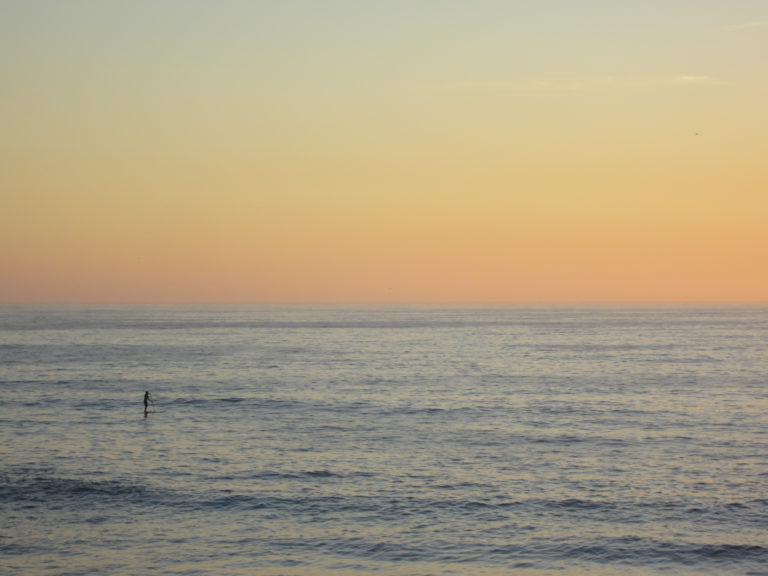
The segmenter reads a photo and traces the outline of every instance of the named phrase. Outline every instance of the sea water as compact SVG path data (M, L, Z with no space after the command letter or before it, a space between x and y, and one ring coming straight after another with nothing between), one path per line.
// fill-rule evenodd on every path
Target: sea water
M4 574L239 575L768 574L768 306L298 307L0 307L0 571ZM142 400L146 389L155 398L145 418Z

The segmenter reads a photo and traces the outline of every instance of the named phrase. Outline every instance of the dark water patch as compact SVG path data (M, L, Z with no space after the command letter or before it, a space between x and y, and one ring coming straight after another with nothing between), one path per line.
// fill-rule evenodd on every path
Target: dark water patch
M370 478L377 476L374 472L356 471L345 473L334 472L326 469L318 469L316 470L294 471L289 470L283 471L266 470L256 473L249 477L256 481L263 480L273 481L274 480L297 480L295 481L308 480L341 479Z
M552 501L548 502L549 506L559 509L570 510L599 510L614 509L616 504L609 502L605 502L586 500L575 498L570 498L558 501Z
M434 560L436 556L441 561L460 562L481 559L488 563L509 565L510 561L520 565L526 565L560 561L570 566L587 565L608 565L667 570L674 572L675 567L684 566L691 568L703 567L709 569L714 566L726 569L736 565L761 564L768 560L768 549L756 545L683 543L671 541L664 541L636 536L601 538L599 544L592 540L555 540L538 537L502 544L489 544L482 541L473 542L470 549L456 547L454 541L441 545L427 546L421 551L423 560ZM385 553L389 548L381 548Z
M521 514L526 517L548 515L554 517L569 515L573 521L577 521L581 514L591 522L608 520L608 513L615 510L615 505L571 499L562 501L520 500L505 500L489 498L440 498L433 496L418 496L387 498L383 496L357 495L324 495L312 492L294 496L282 496L258 493L224 494L219 492L200 497L198 503L201 507L263 509L299 516L312 515L327 515L330 519L342 514L352 518L360 514L370 515L380 522L393 521L398 522L405 516L441 517L459 519L482 515L490 518L511 520ZM318 475L308 474L306 478L329 478L322 472ZM273 479L298 480L280 474ZM189 501L178 501L185 504L194 503Z
M410 496L406 490L386 481L380 473L358 471L342 472L320 468L304 470L265 470L251 475L252 486L247 490L212 490L200 483L196 489L169 489L130 479L83 478L57 474L54 470L18 470L0 475L0 502L36 505L44 503L50 509L75 501L114 505L129 504L136 507L166 507L200 511L210 508L221 510L247 509L274 512L284 517L324 519L347 517L351 521L370 518L380 522L401 522L405 516L452 522L475 521L482 517L489 521L512 521L517 518L536 518L563 524L588 522L594 525L651 525L661 522L689 523L714 531L749 528L758 530L768 524L768 502L764 499L725 503L716 502L607 500L573 497L559 499L506 497L494 490L495 495L482 494L494 486L476 482L439 483L432 475L417 476ZM375 482L375 491L369 494L348 493L358 479ZM249 479L239 474L234 481L241 485ZM192 474L181 475L174 473L177 478L194 478ZM327 489L342 490L337 494L326 494ZM229 482L225 477L214 478Z
M91 480L67 477L59 477L43 475L36 475L20 478L10 477L6 475L0 488L0 499L7 501L46 502L62 499L101 499L105 498L116 499L139 499L147 493L147 489L144 485L127 482L111 480Z
M579 560L607 564L623 564L637 566L678 566L683 565L691 567L704 566L718 566L725 567L735 562L768 562L768 549L757 545L683 543L671 541L660 541L652 539L636 537L608 538L599 544L575 545L564 543L551 550L552 554L566 561Z
M249 495L237 494L233 494L211 499L204 503L204 506L217 509L246 508L244 509L255 510L266 508L270 505L270 499L261 500Z
M590 441L591 439L583 436L579 436L571 434L558 434L560 435L546 436L534 436L530 435L525 437L524 440L529 443L536 444L549 444L559 446L566 446Z
M464 490L471 489L489 489L493 487L491 484L476 482L472 482L464 481L466 482L446 483L441 482L433 485L435 489L464 492Z
M11 556L22 556L40 553L44 551L44 547L36 545L32 545L22 542L17 539L11 539L5 536L0 535L0 555Z
M381 408L369 405L366 408L375 410L380 416L405 417L420 416L441 418L462 417L481 416L489 413L490 409L478 406L462 406L450 407L428 406L421 407L417 406L404 406Z
M272 398L248 398L236 396L230 397L214 398L188 397L177 397L164 404L192 407L199 407L211 406L210 410L216 410L216 406L223 404L240 404L262 410L274 410L278 411L282 409L295 411L304 406L304 402L300 400Z
M186 398L180 397L171 401L172 404L189 405L202 405L211 402L215 402L216 400L207 399L201 398Z
M313 471L308 471L304 472L304 475L311 478L330 478L336 475L327 470L315 470Z

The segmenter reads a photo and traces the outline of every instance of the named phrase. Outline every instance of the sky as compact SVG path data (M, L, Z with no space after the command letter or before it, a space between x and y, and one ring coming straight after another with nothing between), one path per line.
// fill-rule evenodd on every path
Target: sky
M0 0L0 303L755 302L768 302L768 3L763 0L473 0L89 1Z

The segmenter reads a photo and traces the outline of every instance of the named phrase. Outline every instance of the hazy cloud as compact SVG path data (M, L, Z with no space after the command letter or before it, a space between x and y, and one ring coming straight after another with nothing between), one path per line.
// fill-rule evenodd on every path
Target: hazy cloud
M717 82L712 78L708 76L696 75L683 75L674 79L671 83L682 84L716 84Z
M687 86L702 85L711 85L719 83L713 78L705 75L680 75L678 76L639 77L623 76L606 76L553 80L537 80L522 82L479 82L459 83L448 85L449 89L460 91L528 93L543 92L582 92L613 89L642 88L669 85L683 85Z
M768 27L768 20L760 20L744 23L731 25L726 29L732 32L737 31L755 28L764 27Z

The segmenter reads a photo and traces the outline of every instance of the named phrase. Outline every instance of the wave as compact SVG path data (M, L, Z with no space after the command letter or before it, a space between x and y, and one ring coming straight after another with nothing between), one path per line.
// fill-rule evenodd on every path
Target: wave
M704 544L693 542L660 541L656 539L636 537L606 538L602 543L586 545L562 544L550 550L552 554L564 560L576 559L604 563L620 563L638 566L665 565L680 565L695 566L699 564L713 565L725 565L736 561L740 562L751 561L763 562L768 560L768 549L758 545L744 544Z
M12 469L0 475L0 504L22 507L48 508L89 506L116 507L132 511L147 507L160 514L163 508L171 519L177 511L220 515L225 518L258 511L266 518L289 518L306 524L337 523L388 526L397 530L374 531L361 538L349 539L339 535L315 542L303 541L301 545L326 547L338 556L396 562L411 561L473 562L478 559L508 567L512 565L541 567L542 559L572 565L589 564L622 565L672 570L676 567L729 567L768 563L768 549L756 543L737 539L745 527L752 527L755 533L768 522L768 500L762 498L707 506L700 503L664 501L644 503L572 497L552 498L484 496L485 486L473 483L437 484L426 491L410 493L343 492L371 477L380 485L378 474L359 472L346 473L324 468L300 470L264 470L231 479L240 489L212 489L205 483L173 488L157 487L144 480L68 476L50 468L34 469ZM709 523L708 541L697 541L694 533L662 539L644 534L645 529L666 520L699 526ZM418 527L442 527L439 538L425 537ZM730 534L732 541L711 541L712 536ZM610 536L617 526L630 535ZM553 532L546 527L554 525L565 528ZM382 539L382 534L389 534L394 540Z
M554 541L538 538L522 543L517 543L500 546L489 546L484 552L484 557L491 561L507 561L512 559L539 558L543 557L569 563L590 563L620 565L649 568L673 567L682 565L693 567L699 565L724 567L735 562L742 565L746 562L762 563L768 560L768 548L757 545L724 543L720 544L706 544L682 541L667 541L638 536L600 538L599 544L593 541ZM535 553L531 554L530 549L535 549Z
M143 480L99 478L57 475L53 469L15 470L0 474L0 501L50 502L62 499L108 499L114 502L129 501L139 505L232 508L267 508L300 516L309 508L316 513L333 515L339 512L376 512L382 519L393 518L404 512L413 515L456 517L470 517L477 514L518 515L537 517L563 518L571 522L581 519L594 523L633 525L663 521L681 521L714 526L734 525L758 528L768 524L768 500L759 498L743 501L713 503L663 500L641 502L568 497L557 499L536 497L506 498L502 495L481 496L489 486L474 482L447 483L442 481L419 480L417 491L409 495L380 493L360 494L343 492L359 482L372 479L377 484L385 483L380 473L363 471L341 472L325 468L301 470L260 470L236 478L223 477L218 480L235 481L241 488L237 491L211 489L203 482L198 489L181 490L157 487ZM339 495L326 495L323 484L338 486Z
M0 501L50 502L57 499L102 497L142 497L149 491L144 484L114 480L96 480L35 474L28 476L16 477L9 475L1 475Z
M263 471L258 473L254 476L254 480L297 479L326 478L338 477L339 478L345 477L345 475L334 473L328 470L320 469L322 470L314 470L294 472Z

